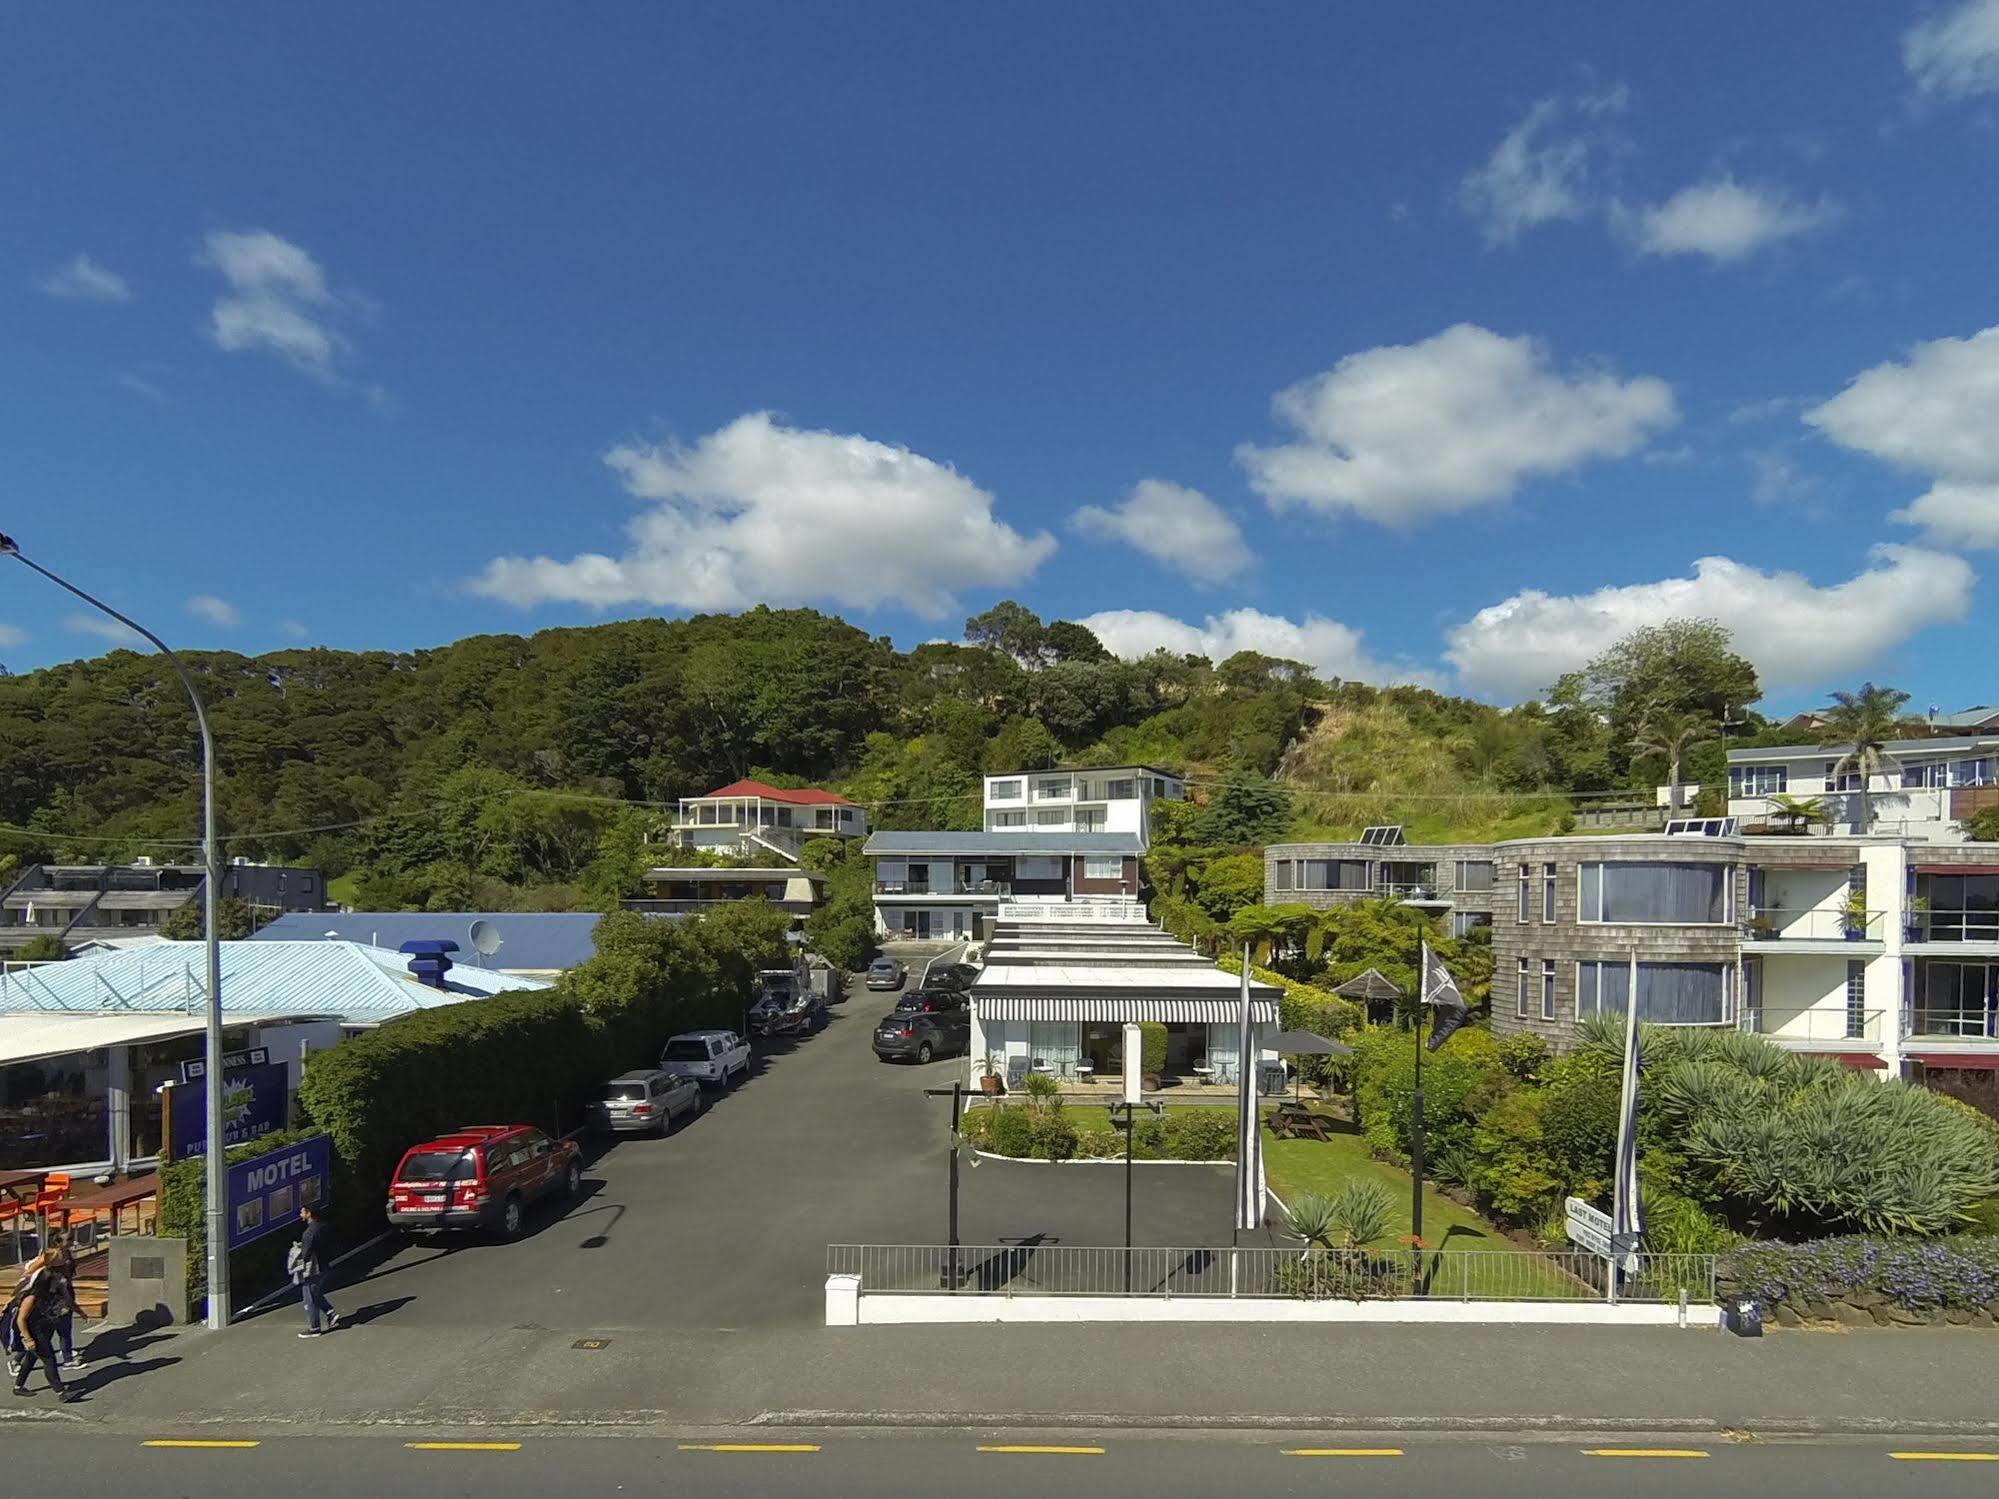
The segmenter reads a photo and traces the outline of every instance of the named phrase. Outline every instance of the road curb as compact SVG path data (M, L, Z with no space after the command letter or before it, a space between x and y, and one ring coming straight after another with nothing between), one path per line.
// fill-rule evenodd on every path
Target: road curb
M1627 1433L1753 1434L1760 1436L1990 1436L1999 1433L1999 1419L1956 1422L1881 1419L1823 1420L1809 1417L1760 1420L1739 1416L1727 1421L1714 1416L1611 1418L1590 1418L1571 1415L1405 1416L1329 1412L1293 1415L1262 1413L1209 1414L1029 1413L856 1412L801 1410L762 1412L745 1424L769 1428L992 1429L1025 1430L1323 1431L1433 1433L1529 1433L1541 1435Z

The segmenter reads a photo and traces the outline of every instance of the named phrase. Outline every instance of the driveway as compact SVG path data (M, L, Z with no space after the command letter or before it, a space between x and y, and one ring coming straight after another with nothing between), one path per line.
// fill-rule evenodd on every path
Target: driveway
M590 1167L582 1199L539 1211L524 1238L504 1244L470 1238L410 1244L373 1267L352 1263L335 1283L335 1303L392 1303L395 1326L712 1331L821 1325L827 1244L944 1244L947 1235L947 1100L927 1098L923 1090L965 1075L957 1058L922 1067L880 1064L871 1051L872 1025L896 998L855 986L818 1034L761 1042L750 1076L664 1139L624 1138L605 1146ZM961 1191L961 1242L988 1245L1042 1235L1043 1242L1110 1245L1123 1242L1123 1168L986 1161L972 1168L966 1156ZM1230 1191L1227 1169L1139 1166L1136 1176L1136 1238L1141 1244L1227 1244Z

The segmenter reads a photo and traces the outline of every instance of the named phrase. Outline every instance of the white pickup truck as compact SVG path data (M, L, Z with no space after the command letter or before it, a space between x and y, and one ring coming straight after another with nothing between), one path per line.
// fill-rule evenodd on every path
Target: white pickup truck
M734 1078L746 1074L750 1063L749 1045L732 1030L700 1030L670 1037L660 1057L661 1070L708 1085L726 1089Z

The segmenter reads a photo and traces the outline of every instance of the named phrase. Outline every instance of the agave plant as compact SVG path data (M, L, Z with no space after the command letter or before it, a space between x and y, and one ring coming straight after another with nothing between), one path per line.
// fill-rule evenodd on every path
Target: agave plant
M1289 1221L1288 1232L1302 1243L1307 1250L1329 1250L1338 1246L1341 1240L1343 1225L1333 1199L1320 1192L1307 1191L1299 1194L1286 1206Z
M1333 1211L1345 1234L1345 1247L1355 1249L1381 1238L1388 1230L1393 1215L1393 1199L1385 1185L1370 1179L1357 1178L1348 1180L1333 1200Z

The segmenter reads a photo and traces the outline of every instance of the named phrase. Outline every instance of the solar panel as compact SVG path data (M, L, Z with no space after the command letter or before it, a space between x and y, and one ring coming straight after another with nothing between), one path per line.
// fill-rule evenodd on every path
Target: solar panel
M1399 846L1407 843L1403 825L1384 825L1365 828L1360 841L1363 845L1386 846Z
M1667 836L1715 837L1734 837L1738 831L1738 818L1730 816L1713 818L1677 819L1667 821L1665 832Z

